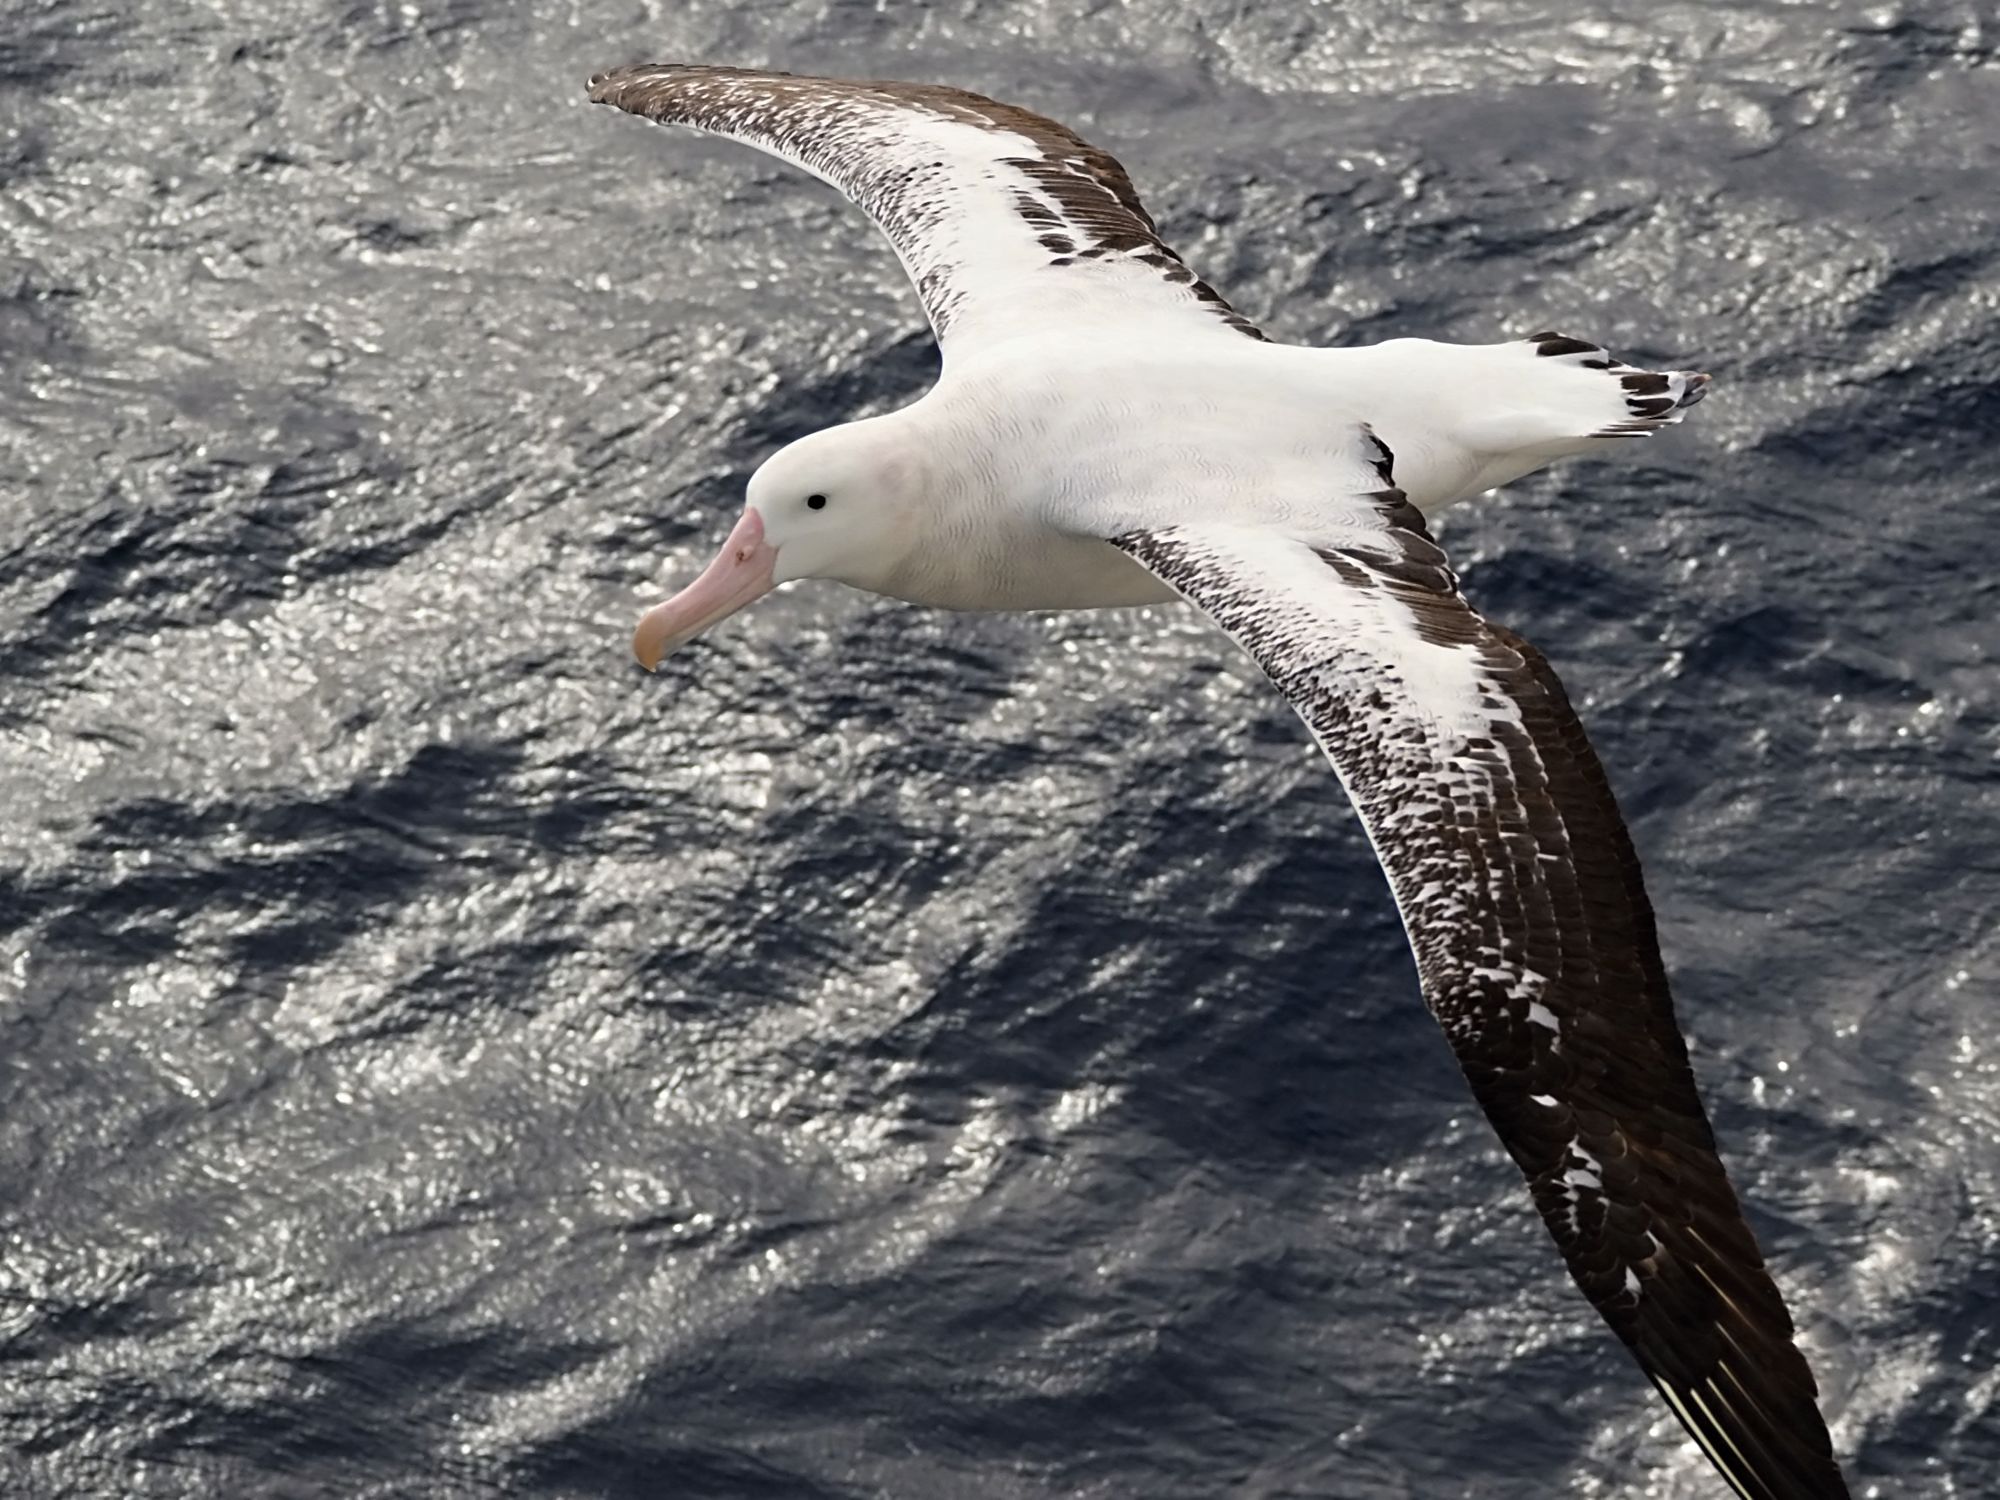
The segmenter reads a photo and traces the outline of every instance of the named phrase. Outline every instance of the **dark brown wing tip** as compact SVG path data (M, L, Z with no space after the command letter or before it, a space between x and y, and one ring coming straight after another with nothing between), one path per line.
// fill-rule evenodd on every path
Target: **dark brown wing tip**
M627 87L699 77L747 79L770 79L789 78L794 75L773 70L741 68L719 65L672 63L623 64L592 75L586 84L589 102L631 107L621 95Z
M610 96L619 85L636 74L652 70L646 65L626 65L595 73L589 79L587 85L587 97L591 103L605 103L614 102Z
M1704 1232L1669 1233L1636 1307L1600 1308L1712 1464L1746 1500L1846 1500L1848 1493L1818 1401L1818 1387L1778 1288L1747 1238L1741 1255L1725 1256L1718 1250L1723 1225Z
M1803 1430L1790 1428L1758 1409L1756 1398L1727 1365L1718 1365L1716 1372L1697 1384L1672 1381L1649 1369L1647 1374L1713 1467L1741 1500L1850 1500L1851 1493L1825 1439L1824 1425L1816 1421Z

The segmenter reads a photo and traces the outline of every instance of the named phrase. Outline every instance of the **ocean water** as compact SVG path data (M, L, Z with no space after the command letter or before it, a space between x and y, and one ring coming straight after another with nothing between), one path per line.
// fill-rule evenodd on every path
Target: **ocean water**
M2000 79L1993 12L1979 3L1299 5L384 0L6 0L0 39L0 1490L10 1497L688 1497L697 1500L1717 1497L1721 1486L1568 1279L1424 1008L1384 885L1336 783L1258 674L1184 610L946 617L822 586L791 589L645 677L626 654L635 613L706 560L760 458L799 433L912 399L936 358L893 256L835 195L775 162L585 105L585 77L622 61L707 60L957 83L1053 113L1119 154L1189 262L1281 339L1502 338L1552 326L1718 383L1675 432L1543 474L1452 516L1443 534L1476 604L1539 643L1565 676L1633 823L1709 1110L1815 1365L1857 1496L1969 1500L2000 1493L2000 707Z

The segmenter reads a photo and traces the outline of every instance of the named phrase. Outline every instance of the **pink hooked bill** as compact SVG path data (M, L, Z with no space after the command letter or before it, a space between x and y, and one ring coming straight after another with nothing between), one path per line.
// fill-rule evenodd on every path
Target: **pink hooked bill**
M777 550L765 543L763 522L757 511L747 507L716 557L693 583L643 615L632 640L635 657L649 671L656 670L661 659L710 627L771 591Z

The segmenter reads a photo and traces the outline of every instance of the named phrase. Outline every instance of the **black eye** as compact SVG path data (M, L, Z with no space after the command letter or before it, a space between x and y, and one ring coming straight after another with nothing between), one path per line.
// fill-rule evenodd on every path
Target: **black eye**
M821 510L828 504L827 495L820 493L815 493L807 496L805 502L809 509Z

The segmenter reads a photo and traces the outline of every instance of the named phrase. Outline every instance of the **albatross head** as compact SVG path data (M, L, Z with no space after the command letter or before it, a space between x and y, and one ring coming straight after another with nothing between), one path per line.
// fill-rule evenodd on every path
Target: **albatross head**
M758 468L748 484L745 510L715 558L694 582L645 614L634 633L633 650L641 664L651 671L669 653L780 584L803 578L825 578L872 590L892 575L912 548L921 470L919 450L899 431L892 418L876 418L822 431L787 445Z

